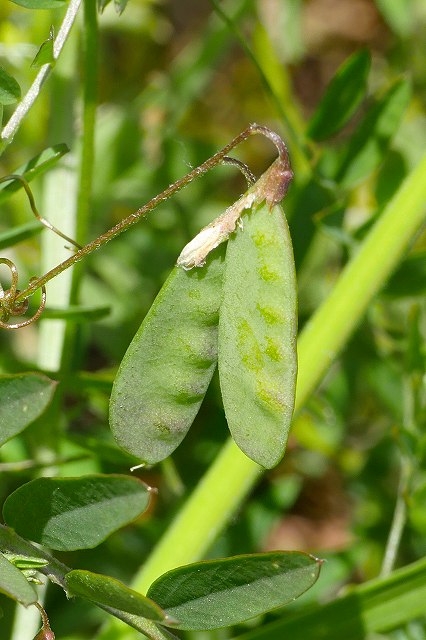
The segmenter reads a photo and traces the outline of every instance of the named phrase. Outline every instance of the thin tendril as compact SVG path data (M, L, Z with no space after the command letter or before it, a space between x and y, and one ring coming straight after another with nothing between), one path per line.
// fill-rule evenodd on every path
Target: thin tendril
M256 178L248 166L248 165L237 159L229 156L224 156L222 160L222 164L229 164L235 166L242 172L245 177L249 187L253 185L256 181Z
M11 273L11 286L6 292L0 283L0 327L9 330L19 329L29 325L38 320L44 310L46 302L46 289L44 285L41 288L41 301L38 309L32 317L18 323L8 323L9 318L23 315L27 311L29 304L27 297L22 301L17 301L17 295L21 292L17 289L18 279L18 272L14 263L10 260L6 258L0 258L0 264L5 264L9 269Z
M19 181L22 185L25 191L28 198L31 209L34 215L40 222L42 224L49 229L65 240L73 245L78 249L81 249L81 245L80 245L75 241L62 232L50 223L49 221L42 217L36 207L35 200L30 187L26 179L22 175L18 174L11 174L4 177L0 178L0 183L15 180Z
M3 320L7 320L18 308L18 302L29 304L27 300L38 288L42 287L42 303L33 318L18 325L9 325L4 322L0 322L0 327L7 328L19 328L35 321L41 314L44 308L45 294L44 285L49 281L129 228L154 209L162 202L176 193L195 179L222 162L231 163L238 166L243 172L246 178L250 182L255 180L254 176L245 164L227 156L230 151L253 135L259 134L263 135L272 141L278 150L279 158L284 168L291 172L289 157L287 148L280 136L267 127L253 123L209 159L169 186L161 193L157 195L135 212L125 218L109 230L77 251L67 259L39 278L32 278L27 288L20 292L16 287L17 275L15 265L4 259L0 259L0 263L7 264L12 271L12 286L7 293L1 289L0 306Z

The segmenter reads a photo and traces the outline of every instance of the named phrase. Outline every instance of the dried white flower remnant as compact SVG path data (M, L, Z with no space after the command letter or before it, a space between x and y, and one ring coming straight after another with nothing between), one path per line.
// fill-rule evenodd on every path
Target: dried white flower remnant
M199 232L183 249L177 260L177 265L187 270L204 265L208 254L220 244L228 239L229 235L235 231L237 224L242 225L241 216L245 209L250 209L254 205L259 205L265 200L271 207L281 201L285 194L293 175L288 166L279 158L271 166L247 192L221 215Z
M220 244L226 240L235 229L238 221L244 209L251 208L256 198L254 193L248 192L232 205L220 216L207 226L202 229L183 249L177 261L177 265L182 267L187 270L204 265L207 255Z

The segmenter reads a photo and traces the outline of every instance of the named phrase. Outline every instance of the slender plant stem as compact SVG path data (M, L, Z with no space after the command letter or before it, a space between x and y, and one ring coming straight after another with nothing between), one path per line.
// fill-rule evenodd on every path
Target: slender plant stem
M202 175L223 161L224 157L233 149L252 135L259 134L266 136L276 145L280 156L285 162L289 162L287 149L285 144L277 134L266 127L253 123L209 159L169 186L161 193L157 195L135 212L131 214L109 230L77 251L66 260L55 267L39 278L34 278L26 289L22 290L15 298L16 303L25 299L50 280L58 275L120 234L128 229L164 201L187 185L196 178Z
M296 399L296 411L300 410L361 319L370 301L389 276L424 221L426 194L426 154L420 163L408 177L390 202L353 259L344 270L334 289L306 326L300 336L298 345L299 357L299 372ZM212 466L201 481L134 580L134 588L143 593L156 577L178 565L193 561L203 556L217 533L224 528L261 474L261 468L243 455L232 441L228 441Z
M397 495L391 526L386 544L386 548L380 573L380 577L386 577L391 573L395 564L407 517L407 511L406 494L409 481L411 474L411 466L404 456L401 461L400 479L398 484Z
M97 101L98 69L98 34L97 11L96 3L91 0L83 0L84 18L82 33L83 90L82 97L82 125L76 213L76 237L79 243L84 244L87 240L88 223L90 215L95 158L95 125ZM65 333L64 347L61 364L62 373L69 372L75 368L75 345L81 330L80 325L73 323L68 323ZM84 264L80 262L73 270L69 304L73 305L78 303L79 290L84 270Z
M77 206L77 240L82 244L87 241L87 231L91 200L94 165L94 140L97 99L98 67L97 61L98 55L98 32L96 3L91 0L84 0L84 23L82 48L84 61L83 80L83 125L80 170Z
M380 575L382 578L388 576L393 570L397 557L403 533L407 519L407 496L414 469L413 461L407 452L401 449L400 454L400 476L397 491L395 507L389 532L382 564ZM414 405L415 407L413 383L411 376L408 372L405 377L403 384L404 391L403 398L403 429L419 437L418 431L416 427Z
M13 139L23 120L37 98L43 85L47 79L53 67L59 56L68 37L81 3L81 0L70 0L68 7L60 28L53 44L53 63L48 63L42 66L29 90L17 107L2 131L0 138L0 154Z
M288 115L282 101L274 89L262 65L259 61L249 45L246 38L241 34L235 22L223 9L218 0L209 0L218 16L222 19L229 29L234 35L250 61L251 61L258 73L265 90L277 112L294 146L293 153L292 152L294 162L297 163L298 174L310 175L312 172L311 164L309 158L310 154L308 149L304 142L304 137L302 132L297 130L297 126Z

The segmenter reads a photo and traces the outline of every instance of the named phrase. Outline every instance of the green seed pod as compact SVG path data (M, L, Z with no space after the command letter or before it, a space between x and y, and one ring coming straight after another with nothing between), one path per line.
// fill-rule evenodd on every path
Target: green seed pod
M271 207L264 203L242 216L243 227L230 237L227 249L223 296L219 322L218 355L219 374L225 413L232 436L242 451L257 463L267 468L275 466L284 454L294 406L297 365L296 343L297 327L297 305L295 272L291 241L287 224L281 208L277 205Z
M217 364L217 338L219 310L221 300L225 250L222 246L208 256L204 268L186 271L176 266L162 288L125 354L114 383L110 404L110 423L113 434L119 445L145 462L152 464L164 459L173 452L183 439L195 419Z

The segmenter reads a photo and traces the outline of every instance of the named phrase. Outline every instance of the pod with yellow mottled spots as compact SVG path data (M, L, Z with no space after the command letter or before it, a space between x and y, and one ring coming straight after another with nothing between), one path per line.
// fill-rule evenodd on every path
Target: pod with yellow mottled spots
M270 468L276 465L284 454L294 406L297 366L296 342L297 330L297 305L295 271L291 240L285 217L280 205L256 205L242 217L243 229L238 229L228 240L223 295L219 321L218 360L220 383L226 417L233 438L244 453L263 467Z

